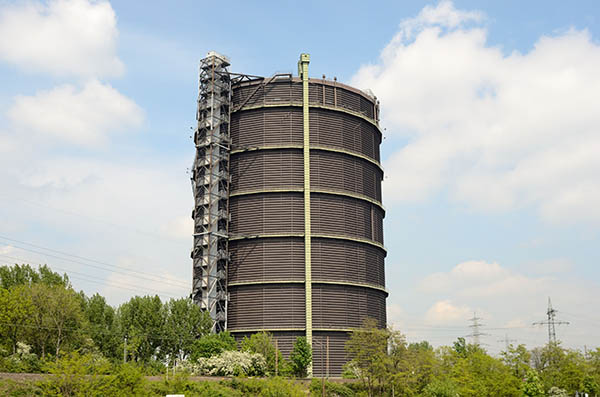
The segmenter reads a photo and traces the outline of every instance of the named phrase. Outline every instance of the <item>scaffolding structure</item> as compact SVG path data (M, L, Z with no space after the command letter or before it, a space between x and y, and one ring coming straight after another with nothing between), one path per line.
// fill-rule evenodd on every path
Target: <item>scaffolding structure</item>
M194 135L194 141L196 148L196 155L192 170L192 186L194 197L194 209L192 215L194 222L194 238L192 254L193 264L193 275L192 300L210 314L213 323L212 332L221 332L227 330L227 307L229 298L227 288L227 268L230 260L228 248L229 238L229 187L230 183L229 160L231 147L230 134L231 79L228 71L229 61L225 56L210 51L205 59L200 60L199 79L199 90L197 114L198 126Z

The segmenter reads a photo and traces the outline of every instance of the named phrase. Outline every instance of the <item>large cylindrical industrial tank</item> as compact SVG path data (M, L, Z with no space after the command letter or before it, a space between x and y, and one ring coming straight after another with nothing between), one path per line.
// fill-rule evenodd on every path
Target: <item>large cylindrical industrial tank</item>
M351 329L361 326L365 317L374 317L382 328L386 325L386 296L384 270L383 226L384 210L381 199L382 168L380 164L380 147L382 136L378 124L378 105L375 98L355 88L326 79L308 79L308 107L304 106L303 78L288 75L269 79L238 80L232 85L229 213L229 245L230 261L227 273L228 294L227 328L237 339L258 331L269 331L277 338L279 349L287 356L296 337L306 335L308 322L313 344L313 373L316 377L328 372L329 376L340 376L343 364L347 361L344 346ZM310 259L308 265L304 247L309 229ZM306 229L305 216L309 212L310 228ZM310 269L309 287L305 269ZM308 185L310 192L308 198L304 193Z

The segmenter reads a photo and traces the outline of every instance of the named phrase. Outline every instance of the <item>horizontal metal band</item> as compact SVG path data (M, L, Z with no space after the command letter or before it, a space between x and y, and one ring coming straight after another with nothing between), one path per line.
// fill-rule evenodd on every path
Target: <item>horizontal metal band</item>
M375 241L347 236L334 235L330 235L314 234L310 235L314 238L320 238L331 239L344 240L362 243L372 245L377 247L381 249L387 253L387 251L383 244ZM297 233L295 234L291 233L289 234L260 234L256 235L236 236L230 236L229 241L262 238L272 238L293 237L297 237L301 238L305 237L303 233Z
M318 108L332 111L336 111L348 114L362 119L366 121L375 126L380 135L382 134L379 126L377 122L364 114L341 107L313 103L309 103L309 108ZM245 106L240 109L235 110L235 112L241 111L258 109L262 108L285 107L302 107L304 103L300 102L282 102L284 103L265 104L249 106Z
M296 328L255 328L233 329L227 329L228 332L233 333L245 333L268 332L288 332L292 331L299 332L304 332L306 328L302 327ZM352 332L359 328L356 328L313 328L313 332L348 332Z
M325 190L311 189L311 193L326 194L344 196L357 199L366 201L376 205L384 211L386 210L383 205L378 201L366 196L358 194L341 191ZM236 191L230 193L230 197L258 194L265 193L276 193L297 192L301 192L305 191L301 188L283 188L281 189L262 189L258 190Z
M363 283L358 283L345 281L323 280L316 280L312 279L312 284L317 284L338 285L358 287L372 289L382 291L389 295L389 292L383 287L375 285ZM264 281L254 281L234 282L228 283L228 286L239 286L252 285L275 284L304 284L304 280L268 280Z
M327 146L323 146L311 145L310 148L312 150L316 150L332 152L344 154L362 159L371 163L375 165L383 172L385 172L381 164L376 160L362 154L348 150L335 148ZM231 150L230 154L235 154L242 153L250 151L269 150L288 149L297 149L302 150L304 146L300 145L278 145L274 146L260 146L252 147L241 149L235 149Z

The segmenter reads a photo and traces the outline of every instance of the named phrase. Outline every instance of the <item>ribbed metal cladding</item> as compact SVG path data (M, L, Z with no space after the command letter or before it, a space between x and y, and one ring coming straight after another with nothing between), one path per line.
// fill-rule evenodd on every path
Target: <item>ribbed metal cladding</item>
M385 300L388 293L374 289L344 285L329 285L322 284L313 286L313 323L315 328L322 328L337 329L352 328L360 325L363 319L368 316L377 319L379 327L384 327L386 323Z
M348 332L343 332L329 331L325 332L321 331L315 331L313 335L314 343L313 349L314 363L313 371L316 376L330 376L334 377L339 376L342 372L343 366L347 359L347 355L345 349L345 344L348 339Z
M280 150L267 150L233 154L234 160L230 169L232 185L236 187L231 193L257 190L295 188L300 190L303 186L303 164L302 151L299 149L282 149Z
M304 327L305 316L304 289L301 284L266 284L260 285L230 286L229 290L231 302L228 313L231 317L228 324L231 331L238 329L257 329L300 328Z
M231 262L229 270L229 283L235 283L253 281L265 281L269 282L287 280L302 282L304 278L304 245L302 237L294 238L287 237L281 238L239 240L230 241Z
M289 77L238 82L232 86L231 140L230 231L228 279L229 287L228 328L238 340L254 331L265 330L273 333L284 356L288 356L296 337L304 335L305 321L304 205L302 84L300 79ZM311 79L309 85L311 251L312 261L313 375L327 374L328 363L330 376L340 376L343 364L347 361L344 345L348 338L348 330L360 326L366 316L375 318L381 327L386 324L383 231L384 210L381 205L381 182L384 174L379 164L381 136L378 126L378 107L374 99L358 90L334 81ZM329 335L329 361L326 346Z
M384 264L385 252L377 247L367 244L344 240L337 240L321 238L313 238L312 247L313 266L312 270L314 279L319 280L341 280L363 284L385 286Z

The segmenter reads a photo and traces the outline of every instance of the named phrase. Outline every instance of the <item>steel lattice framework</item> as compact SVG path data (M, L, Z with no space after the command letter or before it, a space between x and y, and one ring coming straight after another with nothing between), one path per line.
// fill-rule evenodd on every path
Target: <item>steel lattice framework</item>
M210 314L213 321L212 332L220 332L227 329L227 310L228 302L227 279L227 268L230 260L228 250L229 230L229 192L230 122L231 82L228 70L229 62L227 58L211 51L207 57L200 61L199 80L199 91L197 117L198 125L194 138L196 149L196 155L192 171L192 186L195 204L192 216L194 220L194 242L192 254L193 264L193 278L192 295L193 301Z

